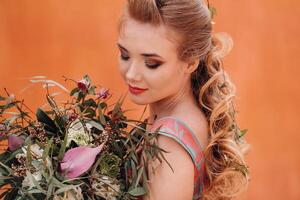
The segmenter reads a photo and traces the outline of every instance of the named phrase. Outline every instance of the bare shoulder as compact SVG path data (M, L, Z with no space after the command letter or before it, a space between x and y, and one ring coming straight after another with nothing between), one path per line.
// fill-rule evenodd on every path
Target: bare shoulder
M181 200L192 199L193 195L194 175L194 165L192 160L187 151L177 142L171 138L163 135L159 135L157 141L157 145L161 148L169 152L163 154L168 162L163 160L161 164L157 159L153 161L149 164L149 176L150 180L149 187L149 194L143 199L148 200L155 200L164 199ZM152 171L152 166L156 170ZM172 168L172 170L168 164L169 163Z

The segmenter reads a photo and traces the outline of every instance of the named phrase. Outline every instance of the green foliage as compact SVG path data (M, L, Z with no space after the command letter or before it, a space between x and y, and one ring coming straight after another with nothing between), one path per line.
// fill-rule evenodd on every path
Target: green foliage
M8 150L0 154L0 186L9 184L13 187L2 194L3 199L52 199L56 196L63 196L72 193L80 195L85 199L101 199L104 195L117 196L121 199L133 199L146 193L147 189L147 173L148 159L158 158L161 162L164 158L162 153L167 151L159 148L155 142L158 129L154 134L146 131L147 121L130 120L126 117L125 112L122 108L126 95L120 97L116 103L108 106L108 100L111 95L98 95L99 88L93 84L89 76L85 75L81 81L75 81L65 77L65 81L71 81L75 83L75 87L69 92L71 98L62 103L58 103L47 87L46 99L48 103L48 108L38 108L35 113L25 105L24 101L17 100L5 90L6 95L0 95L0 140L5 140L13 134L25 139L24 144L19 148L13 151ZM102 152L98 155L91 168L82 175L73 179L68 179L60 169L60 165L67 151L79 145L73 141L67 146L68 138L73 134L84 134L91 139L88 146L95 147L104 144ZM58 83L43 77L33 77L32 83L52 83L65 91L69 91ZM72 123L77 120L80 128L71 130ZM99 184L102 180L106 183Z

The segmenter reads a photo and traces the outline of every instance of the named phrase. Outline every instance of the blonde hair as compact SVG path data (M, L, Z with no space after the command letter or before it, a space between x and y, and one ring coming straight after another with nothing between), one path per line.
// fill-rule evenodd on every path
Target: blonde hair
M228 75L223 68L222 58L228 53L232 45L232 41L212 32L212 21L210 11L205 3L200 0L127 0L127 10L130 17L140 22L147 23L157 26L162 24L172 29L181 36L178 42L178 56L180 60L190 62L199 59L200 61L198 67L191 75L191 85L193 92L195 98L199 104L199 108L203 111L209 123L209 143L204 152L205 156L206 181L202 199L208 200L217 199L224 200L231 199L247 188L249 181L249 172L244 157L249 146L241 135L241 131L237 125L235 118L235 112L233 99L235 95L235 87ZM121 18L119 26L120 31L124 20L123 19Z

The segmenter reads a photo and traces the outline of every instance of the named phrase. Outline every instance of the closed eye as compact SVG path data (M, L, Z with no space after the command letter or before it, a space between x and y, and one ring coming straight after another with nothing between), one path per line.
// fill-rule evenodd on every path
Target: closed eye
M121 53L120 58L125 61L129 60L130 57L128 56L126 56Z
M149 60L149 56L150 57L161 57L156 54L140 54L146 59L145 61L145 65L150 69L155 69L159 67L159 66L163 64L163 62L159 61L152 60L151 58ZM125 61L127 61L131 58L128 55L128 50L124 48L124 47L119 44L117 44L119 48L120 52L120 58Z
M164 64L159 62L155 63L148 63L146 60L145 64L148 68L152 69L156 69L157 68L161 65Z

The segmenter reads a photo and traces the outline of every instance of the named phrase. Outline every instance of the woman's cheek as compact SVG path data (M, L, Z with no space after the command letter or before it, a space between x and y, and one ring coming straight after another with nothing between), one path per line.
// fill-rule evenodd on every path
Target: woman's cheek
M124 62L120 61L119 62L119 68L120 74L121 74L124 79L125 77L125 75L127 70L127 66Z

